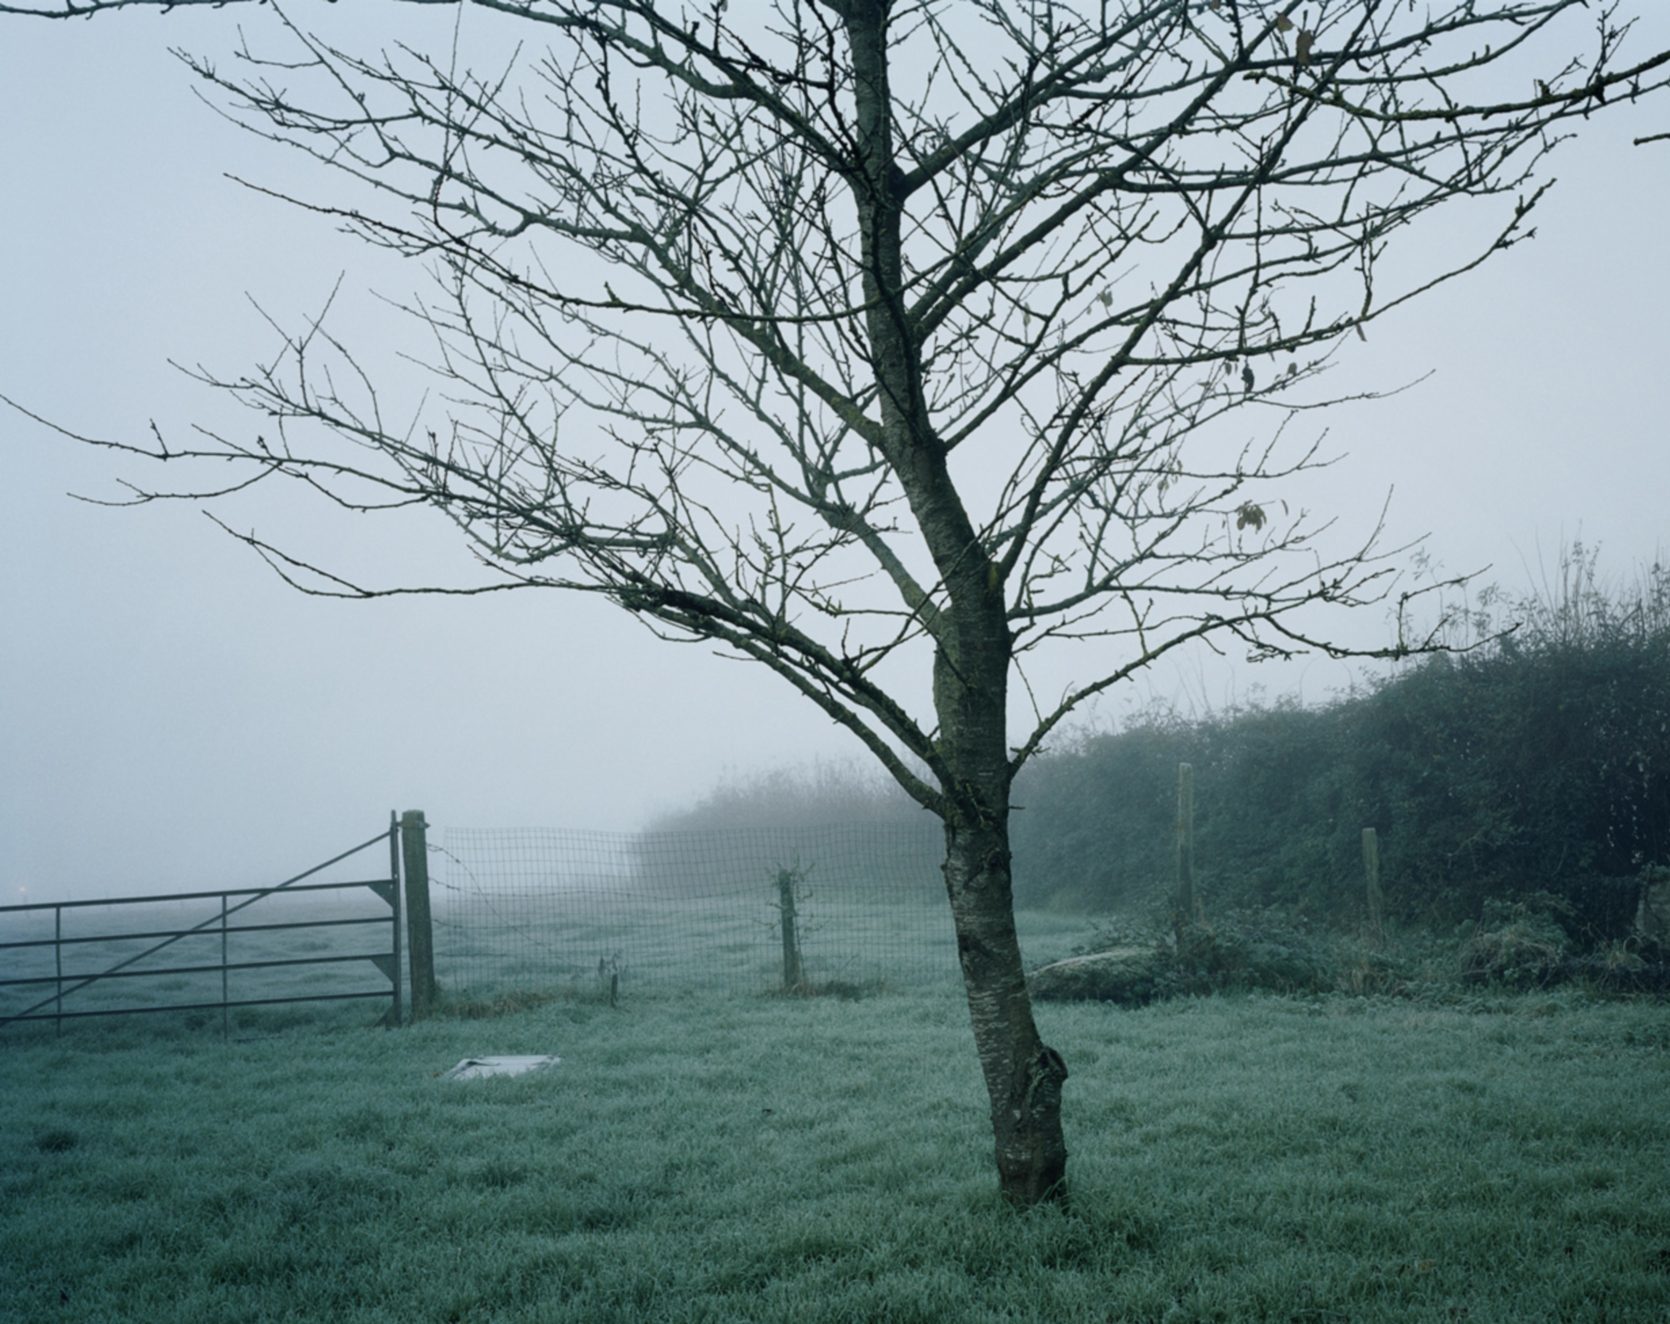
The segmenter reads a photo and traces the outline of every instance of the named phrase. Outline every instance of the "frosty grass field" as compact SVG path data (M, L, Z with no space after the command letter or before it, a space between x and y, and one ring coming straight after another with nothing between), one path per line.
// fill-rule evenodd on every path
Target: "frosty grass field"
M218 1011L0 1029L0 1320L725 1321L1661 1320L1670 1317L1670 1016L1664 1006L1536 994L1447 1004L1350 997L1227 996L1126 1011L1098 1005L1041 1005L1040 1023L1072 1068L1066 1096L1073 1186L1069 1207L1016 1214L996 1204L982 1091L956 983L938 976L842 982L843 998L771 995L768 951L751 954L753 990L641 979L610 1009L576 972L532 990L528 970L399 1032L374 1028L376 1001L236 1013L223 1041ZM457 1084L439 1077L462 1056L556 1052L562 1065L528 1077ZM1085 922L1034 916L1028 954L1057 955Z

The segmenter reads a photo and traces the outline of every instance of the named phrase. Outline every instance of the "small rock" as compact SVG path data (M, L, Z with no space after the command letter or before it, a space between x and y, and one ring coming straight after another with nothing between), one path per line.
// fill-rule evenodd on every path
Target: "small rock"
M1171 971L1172 959L1168 953L1154 946L1129 946L1070 958L1041 967L1027 977L1032 996L1044 1001L1089 1000L1106 1001L1128 1006L1141 1006L1152 1000L1163 977Z

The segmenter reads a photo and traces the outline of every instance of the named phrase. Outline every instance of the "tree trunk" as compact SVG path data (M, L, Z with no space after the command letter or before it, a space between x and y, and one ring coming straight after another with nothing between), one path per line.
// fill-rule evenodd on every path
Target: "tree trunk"
M1042 1043L1034 1022L1013 917L1007 822L981 824L948 823L945 871L975 1042L989 1097L1001 1192L1009 1202L1023 1206L1066 1198L1066 1149L1061 1122L1061 1095L1069 1071L1059 1053Z
M1014 922L1009 827L1010 772L1006 738L1006 676L1010 652L999 596L990 592L980 605L967 605L978 595L967 593L949 612L957 627L955 662L943 648L935 660L935 702L941 725L940 749L950 784L945 786L946 880L977 1053L988 1090L1001 1192L1009 1202L1024 1206L1065 1198L1066 1149L1061 1124L1061 1090L1069 1072L1061 1056L1040 1039L1034 1020Z
M1060 1121L1061 1090L1068 1072L1060 1055L1039 1041L1014 928L1008 835L1009 789L1006 686L1013 657L1002 577L950 478L947 451L933 428L924 384L923 347L905 295L901 174L896 159L888 63L889 0L854 0L838 6L851 40L856 127L853 181L858 216L869 353L876 380L883 453L897 475L946 591L935 611L934 705L939 722L938 755L947 849L944 869L978 1054L990 1099L1001 1192L1013 1204L1030 1205L1064 1196L1066 1152Z

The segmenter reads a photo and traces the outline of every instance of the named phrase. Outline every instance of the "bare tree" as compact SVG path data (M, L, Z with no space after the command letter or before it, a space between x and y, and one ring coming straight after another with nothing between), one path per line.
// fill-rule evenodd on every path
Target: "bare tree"
M241 464L232 482L133 490L133 500L213 498L286 477L353 511L428 507L450 516L484 573L469 585L364 586L250 533L233 533L300 589L342 597L554 587L603 594L669 638L708 640L770 669L851 732L944 828L946 881L1005 1197L1025 1205L1064 1194L1063 1059L1036 1031L1013 920L1008 822L1015 773L1077 705L1195 640L1280 656L1311 649L1349 656L1317 609L1390 601L1399 626L1377 656L1435 647L1436 635L1406 632L1394 560L1377 530L1334 529L1285 498L1322 455L1305 415L1330 402L1320 375L1375 319L1529 236L1547 157L1574 119L1661 88L1670 52L1628 64L1617 7L1571 0L982 0L810 0L694 5L631 0L475 0L495 40L518 31L530 47L494 66L402 45L354 55L280 14L276 49L219 62L183 55L229 116L349 177L342 205L302 202L375 244L429 264L438 290L405 305L426 329L439 392L398 412L321 314L248 374L200 374L256 411L252 434L97 443L175 463ZM1495 210L1487 239L1423 271L1384 261L1395 240L1461 199ZM1024 682L1033 652L1070 642L1088 674L1061 694L1038 695ZM58 17L164 0L44 1L0 9Z

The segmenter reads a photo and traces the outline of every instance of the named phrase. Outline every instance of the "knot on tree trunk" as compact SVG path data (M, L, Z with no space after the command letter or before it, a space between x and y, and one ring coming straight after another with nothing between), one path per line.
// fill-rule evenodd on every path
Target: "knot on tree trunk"
M1061 1091L1069 1073L1063 1057L1053 1049L1043 1044L1020 1075L1008 1115L998 1127L998 1162L1002 1192L1009 1202L1026 1207L1047 1201L1063 1201L1066 1196L1065 1172L1067 1152L1060 1128Z
M1065 1061L1057 1051L1046 1045L1041 1045L1037 1055L1030 1064L1025 1075L1025 1090L1017 1116L1042 1112L1054 1113L1058 1109L1063 1086L1069 1074Z

